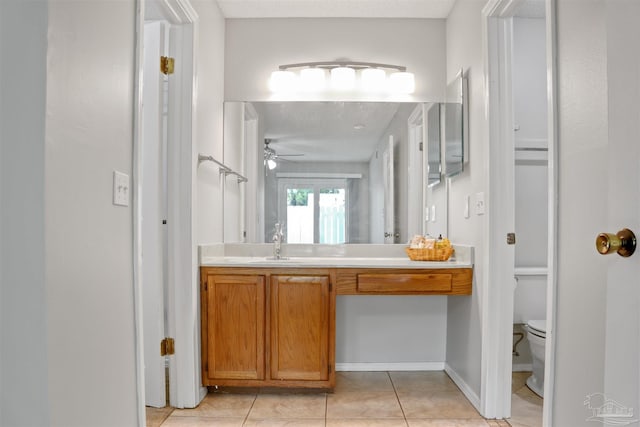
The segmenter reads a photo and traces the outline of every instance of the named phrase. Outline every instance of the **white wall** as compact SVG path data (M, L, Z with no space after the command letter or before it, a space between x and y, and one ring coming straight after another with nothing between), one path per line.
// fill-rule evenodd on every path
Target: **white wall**
M223 157L218 159L233 170L246 176L244 156L245 152L244 127L244 103L226 103L224 107L224 132ZM224 226L223 241L227 243L237 243L243 241L243 209L244 183L238 183L236 175L229 175L224 182L223 219ZM216 167L210 163L210 167Z
M132 158L135 21L134 1L110 2L55 1L49 3L45 169L45 225L48 379L44 385L49 391L52 425L134 425L137 421L137 413L132 258L132 208L112 206L112 173L114 169L132 174ZM104 412L105 407L118 409Z
M547 264L548 182L547 152L538 151L517 151L523 148L547 148L547 122L546 57L546 30L544 18L513 18L513 89L514 121L518 130L514 132L515 148L515 230L517 238L515 249L515 262L517 282L514 294L514 323L524 323L533 319L546 319L546 295L547 279L546 275L518 277L518 268L525 267L545 268ZM528 346L522 345L519 350L522 357L514 357L514 364L522 364L521 359L530 357Z
M208 0L191 1L199 16L196 38L197 57L196 66L197 81L195 144L199 153L212 156L220 161L224 158L223 145L223 112L224 78L225 21L215 1ZM222 182L215 166L209 161L199 165L197 172L196 240L197 244L223 242Z
M47 354L47 319L45 271L44 199L45 185L44 177L46 57L48 6L46 2L16 1L0 1L0 276L0 426L40 426L49 424L49 392L45 384L48 375Z
M478 397L480 396L481 374L481 301L484 288L490 285L483 283L485 256L483 249L483 243L486 238L485 227L485 217L473 214L467 219L463 218L465 197L470 194L472 203L477 192L487 192L488 171L485 167L488 151L484 118L484 66L482 52L481 10L486 2L475 0L457 0L447 20L446 32L447 36L447 81L453 80L459 69L463 68L468 75L469 101L469 164L465 166L463 173L451 179L449 195L448 218L449 238L455 243L473 245L475 249L474 282L471 297L459 296L448 298L447 345L447 362L450 369L455 372ZM485 201L490 210L490 198L485 194Z
M272 96L268 89L267 83L271 73L283 64L317 61L330 61L345 57L349 60L403 65L416 76L416 93L399 100L408 101L426 101L441 100L444 92L444 66L445 56L444 20L408 19L325 19L227 19L225 59L225 100L244 101L270 100ZM316 99L331 99L327 94L319 94ZM352 100L366 98L354 96Z
M356 369L367 369L368 364L375 363L386 364L391 369L426 368L430 362L435 369L440 369L445 361L446 321L446 296L341 296L337 298L336 313L336 364L362 364Z
M545 19L531 19L515 18L513 24L513 79L514 121L519 130L514 132L516 148L547 148L547 111L545 27ZM515 195L516 199L515 214L516 235L518 240L515 249L515 267L545 267L547 255L547 173L548 173L546 152L536 152L516 151L515 180Z

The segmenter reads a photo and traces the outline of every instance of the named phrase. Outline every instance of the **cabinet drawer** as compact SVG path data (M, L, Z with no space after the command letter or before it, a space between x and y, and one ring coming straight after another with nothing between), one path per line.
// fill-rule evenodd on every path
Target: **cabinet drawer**
M398 274L370 273L365 274L357 274L357 292L364 292L388 293L409 292L448 292L452 290L452 274L437 273L429 274L408 273Z

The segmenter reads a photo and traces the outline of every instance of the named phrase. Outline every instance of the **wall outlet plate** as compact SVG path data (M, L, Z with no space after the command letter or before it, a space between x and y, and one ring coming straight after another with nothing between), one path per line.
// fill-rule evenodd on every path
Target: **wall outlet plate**
M113 204L117 206L129 206L129 195L130 191L129 180L129 175L118 171L113 171Z

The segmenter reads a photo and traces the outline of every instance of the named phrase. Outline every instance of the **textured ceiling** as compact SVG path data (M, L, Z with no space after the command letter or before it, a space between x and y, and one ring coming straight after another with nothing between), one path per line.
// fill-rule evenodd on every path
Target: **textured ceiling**
M383 18L446 18L456 0L217 0L223 14L227 18L255 18L334 17Z
M299 162L312 161L335 161L339 159L344 162L368 162L372 156L378 143L402 104L375 102L256 102L252 103L260 115L263 122L265 138L272 139L269 146L286 159ZM413 108L414 104L404 107Z

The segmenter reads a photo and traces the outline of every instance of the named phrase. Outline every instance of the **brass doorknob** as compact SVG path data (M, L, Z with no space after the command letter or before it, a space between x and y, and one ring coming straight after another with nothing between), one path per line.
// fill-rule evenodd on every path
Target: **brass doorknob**
M636 237L632 231L626 228L621 230L616 234L606 233L602 233L597 236L595 244L597 250L600 254L605 255L617 252L620 256L627 257L631 256L634 252L636 247Z

